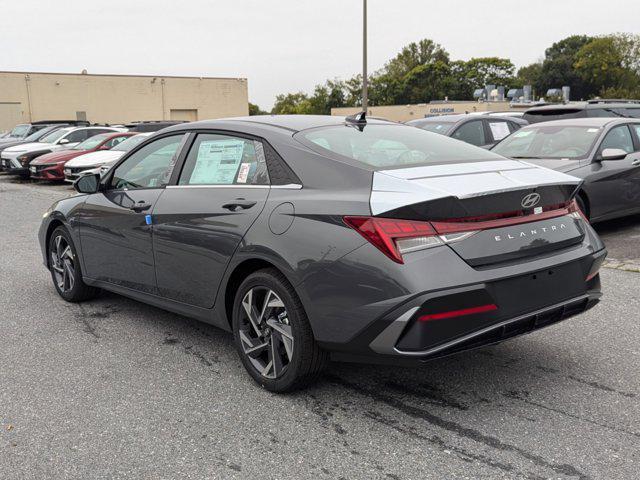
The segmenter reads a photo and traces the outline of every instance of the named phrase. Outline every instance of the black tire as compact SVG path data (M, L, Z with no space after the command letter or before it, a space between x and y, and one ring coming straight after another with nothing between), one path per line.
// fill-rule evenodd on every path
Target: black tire
M59 295L67 302L80 302L91 299L97 295L99 290L84 283L80 266L76 250L71 237L67 230L63 227L57 227L51 234L49 238L48 249L48 259L52 280Z
M247 371L256 382L269 391L281 393L297 390L316 380L328 362L328 354L317 345L305 311L295 290L283 275L275 269L264 269L253 273L244 280L236 292L233 308L233 319L232 323L235 342L240 358ZM260 331L268 330L271 324L273 335L266 333L264 338L260 336L248 317L246 307L252 297L258 305L262 301L264 315L256 315L264 327ZM275 366L275 362L271 361L272 369L265 374L258 370L259 364L269 366L268 358L277 354L281 364L288 363L277 372ZM253 341L259 347L271 341L272 345L262 349L259 357L254 356L257 347L252 349L249 341ZM269 298L273 299L272 304L284 306L264 307ZM287 327L288 336L279 329ZM286 349L284 344L286 340L292 342ZM252 350L252 357L244 350ZM273 348L273 343L281 345ZM278 347L283 355L278 355ZM249 339L248 334L256 337ZM261 300L260 295L265 295Z

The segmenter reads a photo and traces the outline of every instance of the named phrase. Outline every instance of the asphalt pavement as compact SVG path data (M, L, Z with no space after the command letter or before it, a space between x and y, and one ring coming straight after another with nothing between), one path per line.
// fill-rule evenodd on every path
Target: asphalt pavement
M0 465L1 479L102 479L123 478L166 479L367 479L548 478L637 479L640 475L640 294L640 273L605 268L601 274L605 294L602 303L584 315L502 344L432 362L417 369L334 363L317 385L295 394L278 396L259 389L242 369L229 335L216 328L111 294L83 304L68 304L59 299L41 262L36 235L42 212L56 199L71 193L69 186L35 184L0 176ZM640 250L640 217L599 226L613 258L636 263Z

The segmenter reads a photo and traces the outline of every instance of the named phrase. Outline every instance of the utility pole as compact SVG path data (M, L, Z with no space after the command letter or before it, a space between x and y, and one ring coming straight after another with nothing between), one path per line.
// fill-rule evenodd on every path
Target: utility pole
M363 0L363 73L362 82L363 80L362 89L362 110L367 113L368 109L368 85L367 62L367 0Z

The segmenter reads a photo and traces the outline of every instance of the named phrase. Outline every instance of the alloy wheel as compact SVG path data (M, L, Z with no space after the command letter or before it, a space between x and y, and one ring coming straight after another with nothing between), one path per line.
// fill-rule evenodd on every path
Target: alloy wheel
M72 290L75 284L75 273L74 256L70 245L63 235L58 235L53 239L51 250L51 265L57 286L62 293Z
M275 379L283 375L293 358L294 340L286 308L280 297L272 290L266 287L253 287L245 295L242 300L242 308L240 314L239 337L243 351L255 369L265 378Z

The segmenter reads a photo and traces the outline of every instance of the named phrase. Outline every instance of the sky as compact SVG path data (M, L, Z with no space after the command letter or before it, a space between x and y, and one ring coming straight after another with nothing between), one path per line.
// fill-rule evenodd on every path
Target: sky
M331 78L348 78L362 69L362 0L120 0L98 1L76 0L0 0L0 70L63 72L80 73L84 68L90 73L98 73L240 77L248 79L250 101L270 110L276 94L301 91L311 92L315 85ZM441 44L454 59L488 56L508 57L519 67L542 58L545 49L554 42L572 34L640 33L640 0L510 0L505 2L474 0L368 0L369 20L369 72L375 71L410 42L429 38Z

